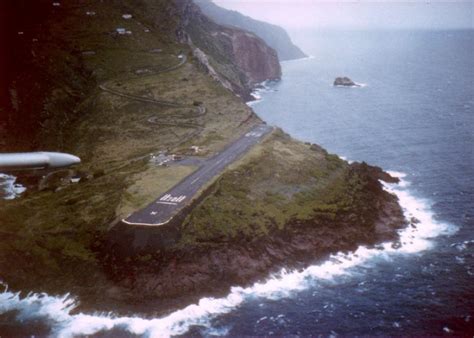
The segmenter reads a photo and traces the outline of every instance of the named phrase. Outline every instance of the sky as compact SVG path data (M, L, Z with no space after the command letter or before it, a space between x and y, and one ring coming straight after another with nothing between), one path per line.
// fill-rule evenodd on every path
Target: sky
M280 25L290 30L296 30L312 28L321 29L333 28L370 29L474 29L474 0L466 1L423 1L419 0L399 1L379 0L375 1L361 0L327 1L317 0L213 0L222 7L236 10L254 18Z

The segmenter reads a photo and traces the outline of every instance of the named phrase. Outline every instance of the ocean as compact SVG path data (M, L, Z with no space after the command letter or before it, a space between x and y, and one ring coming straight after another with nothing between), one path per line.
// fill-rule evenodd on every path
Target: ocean
M15 332L14 327L21 326L24 334L43 334L56 336L97 335L102 337L191 335L196 336L341 335L474 335L474 31L400 31L318 31L295 35L296 42L313 57L283 63L283 80L277 83L269 83L255 94L260 98L251 104L258 115L270 124L279 127L297 139L318 144L350 161L363 161L379 166L401 178L401 184L385 186L398 196L406 215L420 220L416 227L401 230L402 245L399 249L386 242L376 248L361 247L352 253L340 253L300 271L285 270L247 288L234 287L228 296L216 299L204 298L200 302L161 318L118 317L111 313L78 314L73 311L77 300L73 295L19 295L6 290L0 294L0 327ZM336 76L347 76L362 86L352 88L332 87Z

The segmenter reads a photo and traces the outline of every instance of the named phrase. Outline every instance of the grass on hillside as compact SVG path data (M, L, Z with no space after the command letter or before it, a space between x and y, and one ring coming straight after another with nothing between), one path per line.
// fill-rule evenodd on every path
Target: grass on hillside
M352 173L348 164L337 156L329 154L317 146L296 142L279 130L273 134L242 161L241 165L225 173L216 183L213 192L191 212L183 226L180 247L190 247L197 245L211 245L236 239L254 239L266 235L273 230L282 229L293 220L303 221L317 218L320 222L334 222L337 218L351 213L355 213L360 204L354 203L366 192L364 179L357 174Z
M29 288L37 285L36 277L45 279L51 287L67 287L68 282L86 277L83 270L100 271L92 249L97 245L100 237L118 217L145 206L192 171L194 167L157 168L146 163L149 153L163 150L176 151L187 149L190 145L198 145L205 148L208 155L220 149L231 140L236 138L258 121L241 101L199 70L192 59L184 66L170 73L155 75L138 76L135 70L145 68L155 70L165 69L179 62L177 55L182 51L189 54L187 46L171 43L155 32L145 33L146 22L140 22L140 13L135 13L132 20L124 20L120 17L128 8L122 10L108 2L90 1L79 7L64 3L62 9L71 15L52 17L46 33L38 39L37 55L47 55L51 60L47 73L57 78L58 93L64 91L80 70L96 79L95 88L88 88L91 94L73 108L77 116L73 118L61 111L62 107L51 97L48 104L52 107L49 114L57 116L59 129L51 128L41 136L45 145L60 145L60 150L77 154L84 161L76 169L89 177L78 184L63 187L59 190L31 191L15 201L2 201L0 208L0 278L9 282L12 286ZM101 91L98 87L102 82L131 94L187 104L190 108L173 108L131 100ZM120 25L133 31L132 35L120 37L111 33ZM72 53L83 61L83 69L75 69L68 63ZM206 108L207 113L196 118L192 117L197 100ZM79 55L83 51L94 51L95 55ZM91 17L84 14L93 9L97 14ZM155 117L158 123L149 123L149 117ZM162 49L160 53L149 53L156 48ZM176 122L174 126L159 121ZM201 127L189 127L190 123Z

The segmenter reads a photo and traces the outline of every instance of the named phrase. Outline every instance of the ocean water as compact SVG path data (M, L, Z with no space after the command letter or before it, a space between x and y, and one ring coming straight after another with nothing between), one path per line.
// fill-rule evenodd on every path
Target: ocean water
M12 175L0 173L0 199L9 200L14 199L20 196L27 189L18 183L16 183L17 178Z
M474 335L474 329L474 64L474 31L386 31L354 32L333 31L329 32L310 32L296 36L298 45L315 57L283 63L283 80L260 91L261 101L252 104L256 112L270 124L278 126L296 138L320 144L330 151L353 161L365 161L391 171L402 179L402 184L384 186L398 196L407 217L417 217L421 222L415 227L401 230L402 246L396 249L388 242L376 248L361 247L353 253L338 253L301 271L284 270L248 288L234 287L225 298L203 298L200 302L161 318L120 317L110 313L77 313L73 311L78 301L73 295L22 295L5 290L0 296L0 332L59 336L94 335L109 337L126 336L148 336L291 335ZM335 88L331 85L336 76L348 76L363 86L356 88Z

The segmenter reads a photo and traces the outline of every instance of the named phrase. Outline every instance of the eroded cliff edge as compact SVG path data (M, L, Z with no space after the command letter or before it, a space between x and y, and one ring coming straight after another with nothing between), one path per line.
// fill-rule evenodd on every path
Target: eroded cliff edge
M249 283L282 266L302 266L333 252L396 237L396 230L405 223L395 197L382 190L378 178L391 179L378 169L362 164L350 165L317 146L301 143L278 130L209 186L184 219L174 227L173 241L166 246L154 246L153 237L162 235L162 229L146 230L139 239L109 227L121 217L147 204L195 169L194 165L157 166L149 161L150 155L164 152L187 156L192 145L203 149L196 157L203 159L217 152L261 121L242 100L254 82L280 75L274 52L249 32L221 27L205 18L191 1L145 0L91 1L84 3L63 2L58 9L45 0L34 3L47 11L39 23L18 36L19 26L10 27L11 39L15 39L18 66L11 68L8 100L2 103L2 113L8 114L8 125L15 128L3 146L4 150L41 148L71 152L80 156L84 162L72 173L83 177L80 183L29 189L21 199L0 202L0 278L14 290L43 291L55 294L70 293L79 296L85 308L130 310L130 303L138 304L135 311L143 311L139 306L146 299L175 307L177 299L188 302L196 297L224 292L230 285ZM195 53L201 51L215 73ZM120 35L116 27L124 27L132 34ZM206 107L205 114L196 114L196 106ZM253 44L248 51L242 50L247 41ZM252 64L254 52L258 54L258 64ZM132 19L123 20L123 13L131 13ZM141 250L122 250L136 246ZM161 102L176 102L171 107Z

